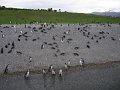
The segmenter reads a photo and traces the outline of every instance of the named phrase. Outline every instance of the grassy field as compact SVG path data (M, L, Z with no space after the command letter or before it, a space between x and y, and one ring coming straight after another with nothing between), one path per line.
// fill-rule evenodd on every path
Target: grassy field
M18 10L14 10L2 9L4 10L0 10L0 24L9 24L10 22L14 24L15 23L28 23L37 22L41 23L45 22L50 23L120 23L120 18L116 18L108 17L98 16L90 14L76 13L60 12L45 11L39 10L21 10L23 9Z

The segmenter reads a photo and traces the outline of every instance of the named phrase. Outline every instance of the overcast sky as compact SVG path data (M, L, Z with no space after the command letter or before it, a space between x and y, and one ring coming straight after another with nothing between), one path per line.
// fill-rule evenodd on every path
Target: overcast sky
M62 11L77 12L89 13L91 12L98 11L102 12L103 11L110 11L108 10L115 11L120 11L120 0L0 0L0 5L3 6L9 7L22 8L38 9L45 9L49 8L58 9L56 10L61 9Z

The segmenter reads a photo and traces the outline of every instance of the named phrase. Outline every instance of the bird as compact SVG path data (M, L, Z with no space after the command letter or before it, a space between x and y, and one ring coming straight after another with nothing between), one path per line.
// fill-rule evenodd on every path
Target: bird
M32 60L32 58L33 57L29 56L29 60Z
M44 45L42 43L41 48L42 49L44 49Z
M8 66L11 64L7 64L4 71L4 74L7 74L8 72Z
M2 34L2 38L6 37L4 36L6 35Z
M24 76L25 79L28 79L29 75L30 74L29 69L28 69Z
M67 64L69 68L71 65L70 59Z
M60 69L59 72L59 77L62 77L62 69Z
M23 32L24 31L20 31L21 35Z
M61 40L62 44L64 42L62 38Z
M12 44L13 48L15 46L14 42L13 40Z
M46 75L46 72L44 68L42 71L43 75Z
M82 57L79 62L82 67L85 63Z
M88 45L85 46L88 48L90 48L90 46Z
M64 68L65 66L65 70L68 70L68 66L65 62Z
M5 45L5 48L8 48L8 45Z
M48 69L48 73L49 72L53 69L53 65L51 64Z
M3 48L1 48L1 54L3 54L4 50L3 52Z
M51 72L53 76L54 74L55 76L55 72L53 68Z

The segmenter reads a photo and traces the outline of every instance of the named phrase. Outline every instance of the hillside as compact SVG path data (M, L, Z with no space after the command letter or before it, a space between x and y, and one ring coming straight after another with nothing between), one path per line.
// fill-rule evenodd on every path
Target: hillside
M93 12L92 14L104 16L108 16L115 17L119 17L120 19L120 12Z
M9 10L11 9L4 9L0 10L0 24L6 24L10 23L11 20L11 23L30 23L37 22L41 23L45 22L52 23L109 23L107 22L112 23L120 23L120 18L107 17L103 16L99 16L90 14L76 13L61 12L57 12L42 10L37 10L17 9Z

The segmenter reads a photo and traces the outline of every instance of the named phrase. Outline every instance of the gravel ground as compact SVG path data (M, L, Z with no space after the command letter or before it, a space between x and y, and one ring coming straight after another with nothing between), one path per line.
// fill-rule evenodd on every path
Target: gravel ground
M79 65L79 62L80 58L84 59L86 64L93 63L100 63L112 61L120 61L120 25L118 24L85 24L81 25L75 24L59 24L53 25L49 24L45 25L45 27L40 24L25 24L27 25L21 24L23 25L0 25L0 73L3 73L4 69L5 69L6 65L10 64L8 68L8 72L26 71L27 69L34 70L40 70L44 68L48 68L48 66L52 63L55 68L59 68L64 67L64 63L68 62L69 60L71 61L71 65L74 66Z

